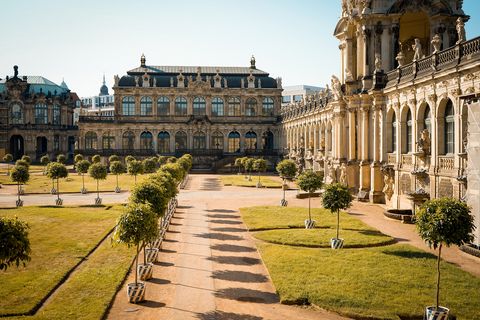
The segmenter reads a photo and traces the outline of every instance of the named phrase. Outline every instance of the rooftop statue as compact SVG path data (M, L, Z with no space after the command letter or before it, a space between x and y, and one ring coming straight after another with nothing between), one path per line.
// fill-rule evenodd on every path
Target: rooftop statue
M431 42L432 45L434 49L433 53L435 53L439 52L441 47L442 41L441 36L440 38L439 34L435 34Z
M458 41L455 43L458 44L465 41L466 41L466 36L464 22L462 18L460 16L456 21L456 28L458 36Z
M343 99L343 95L342 88L341 84L338 78L334 75L332 75L331 79L331 83L333 94L335 98L335 100L339 100Z
M423 58L422 46L419 38L415 38L414 41L414 45L412 45L412 49L414 50L414 54L413 61L419 60L419 59Z

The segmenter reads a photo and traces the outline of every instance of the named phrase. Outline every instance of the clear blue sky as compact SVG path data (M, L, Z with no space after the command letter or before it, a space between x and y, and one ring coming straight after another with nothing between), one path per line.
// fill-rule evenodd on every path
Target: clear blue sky
M149 65L191 65L248 66L251 54L255 55L258 68L268 72L274 77L282 76L284 85L306 84L322 86L329 81L331 74L340 72L338 43L332 34L341 11L340 0L245 0L241 1L187 0L81 0L74 1L56 0L3 0L0 15L2 23L2 44L0 48L0 78L13 74L12 66L18 64L20 75L41 75L59 84L63 77L70 88L81 96L97 94L101 85L102 75L106 74L107 84L111 89L114 74L124 75L126 71L139 65L140 54L145 53ZM480 35L480 11L480 0L464 0L464 11L472 17L467 24L467 39Z

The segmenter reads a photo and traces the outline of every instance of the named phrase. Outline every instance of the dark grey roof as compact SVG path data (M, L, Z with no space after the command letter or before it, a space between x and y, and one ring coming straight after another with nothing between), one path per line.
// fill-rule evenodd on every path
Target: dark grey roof
M214 75L218 72L221 75L233 74L238 75L247 75L251 73L254 75L268 75L268 73L258 69L254 69L247 67L236 67L202 66L148 66L143 67L138 67L128 71L127 74L142 74L146 73L154 75L155 74L179 74L181 70L182 74L197 74L199 67L202 74Z

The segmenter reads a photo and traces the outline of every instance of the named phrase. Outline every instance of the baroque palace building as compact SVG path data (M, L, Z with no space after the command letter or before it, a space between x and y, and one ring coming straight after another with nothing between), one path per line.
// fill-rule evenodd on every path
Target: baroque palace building
M392 208L412 208L429 198L448 197L466 199L471 206L477 223L476 242L480 240L480 196L478 128L480 121L477 99L480 88L480 37L466 41L464 23L470 18L462 11L462 1L420 0L342 0L342 15L335 28L334 35L340 41L341 72L339 77L332 76L331 87L300 102L282 106L282 121L285 138L286 153L302 167L323 171L326 182L338 181L347 184L360 200L383 203Z
M143 156L160 155L179 155L187 152L193 154L195 168L217 168L232 160L234 156L245 155L262 155L268 157L274 157L281 146L281 132L278 121L281 104L281 79L274 79L267 73L256 68L255 60L252 56L249 67L211 67L151 66L146 64L146 57L142 54L140 66L129 71L122 77L114 76L114 116L96 115L81 112L79 119L79 143L77 151L85 155L99 154L103 156L114 154Z

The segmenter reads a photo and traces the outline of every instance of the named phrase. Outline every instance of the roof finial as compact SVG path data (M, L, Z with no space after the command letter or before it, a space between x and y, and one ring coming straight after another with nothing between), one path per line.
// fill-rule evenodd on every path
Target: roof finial
M103 74L103 85L107 84L106 83L105 78L105 74Z
M250 62L251 65L250 66L251 69L256 69L256 64L255 66L256 61L254 55L252 55Z
M145 67L146 65L146 59L144 54L142 52L141 61L141 67Z

